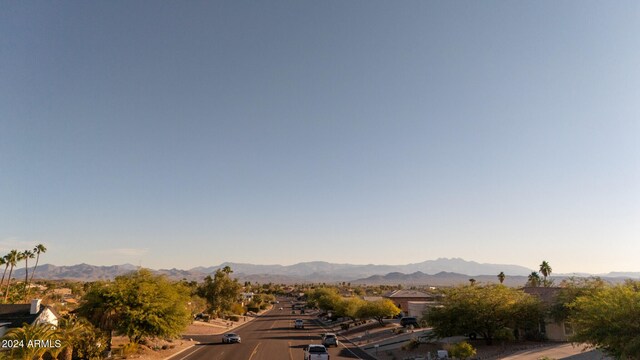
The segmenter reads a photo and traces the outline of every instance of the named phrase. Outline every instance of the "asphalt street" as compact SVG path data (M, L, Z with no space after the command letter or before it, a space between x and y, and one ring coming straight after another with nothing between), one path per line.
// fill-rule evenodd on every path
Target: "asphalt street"
M220 335L191 336L200 343L184 352L169 358L173 360L271 360L275 359L292 360L303 360L303 348L309 344L321 344L321 333L327 332L309 315L292 314L290 302L282 302L256 319L231 331L240 335L243 342L236 344L222 344ZM330 359L354 359L375 360L356 347L340 338L341 342L339 347L333 347L329 349ZM304 319L305 329L294 329L294 319ZM283 310L278 309L283 306Z

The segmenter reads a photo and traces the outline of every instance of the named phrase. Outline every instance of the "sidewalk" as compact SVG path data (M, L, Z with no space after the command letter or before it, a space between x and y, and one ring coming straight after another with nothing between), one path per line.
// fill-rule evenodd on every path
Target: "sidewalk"
M520 351L502 358L504 360L537 360L543 357L560 360L560 359L573 360L613 360L597 350L583 351L584 346L575 346L569 343L563 343L546 347Z

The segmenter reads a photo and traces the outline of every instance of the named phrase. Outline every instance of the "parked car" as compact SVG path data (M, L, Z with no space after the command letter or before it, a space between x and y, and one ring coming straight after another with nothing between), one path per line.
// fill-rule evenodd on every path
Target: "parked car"
M412 326L418 328L416 327L420 327L420 326L416 317L402 317L400 321L400 325L404 327Z
M325 346L323 345L311 344L304 348L304 360L329 360L330 356Z
M296 319L294 322L294 328L297 329L304 329L304 323L302 319Z
M232 333L226 333L228 334L224 334L222 338L222 343L241 343L241 338L238 334Z
M334 346L338 347L339 345L339 341L335 333L324 333L322 337L322 344L327 347Z

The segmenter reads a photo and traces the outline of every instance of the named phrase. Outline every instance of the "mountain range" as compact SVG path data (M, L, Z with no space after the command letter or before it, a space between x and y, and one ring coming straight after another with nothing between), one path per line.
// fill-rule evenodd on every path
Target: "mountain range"
M515 286L524 284L533 270L522 266L480 263L456 258L439 258L439 259L403 265L369 265L338 264L319 261L299 263L291 265L262 265L226 262L216 266L204 267L195 267L189 270L173 269L152 270L156 273L165 275L171 279L183 279L200 281L206 276L213 273L218 269L228 266L233 270L233 276L241 281L286 283L315 282L350 282L354 284L364 284L447 285L467 282L471 277L480 282L497 282L497 273L504 272L506 276L505 284ZM111 279L139 268L130 264L106 266L96 266L83 263L71 266L40 265L37 270L36 277L43 279L90 281ZM612 272L597 275L615 280L627 278L640 278L640 272ZM592 276L588 274L554 274L554 278L565 278L571 276ZM24 278L24 268L13 271L13 276L17 279Z

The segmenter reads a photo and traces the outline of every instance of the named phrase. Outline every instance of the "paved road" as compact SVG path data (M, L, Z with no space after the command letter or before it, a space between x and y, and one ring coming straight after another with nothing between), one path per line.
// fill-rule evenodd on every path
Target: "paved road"
M201 344L171 358L171 360L270 360L278 359L287 360L303 360L303 348L307 345L313 343L317 344L321 343L320 333L326 332L309 315L291 315L290 303L282 303L283 310L279 310L279 305L258 318L232 331L242 336L242 344L221 344L221 335L191 336ZM372 360L374 359L350 344L346 343L329 349L331 360L342 359L357 359ZM305 329L293 329L293 319L302 318L305 322Z

